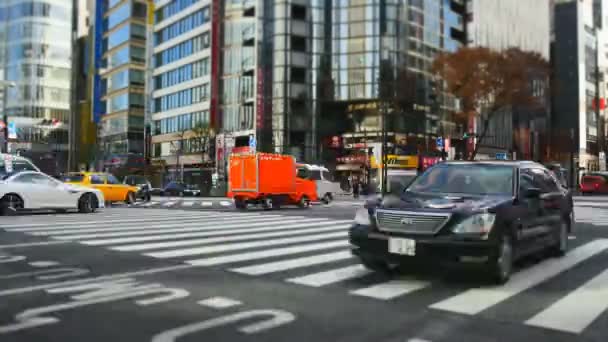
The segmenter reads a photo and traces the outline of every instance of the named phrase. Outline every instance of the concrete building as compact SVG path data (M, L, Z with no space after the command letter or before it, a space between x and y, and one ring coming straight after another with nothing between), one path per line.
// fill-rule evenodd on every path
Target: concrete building
M8 147L11 152L18 152L29 157L48 173L55 174L66 170L68 158L71 99L72 35L72 1L58 0L41 2L35 1L5 0L0 2L0 79L16 82L16 87L7 89L2 106L3 114L7 116L10 129Z
M583 1L560 2L555 5L555 27L554 60L553 64L555 76L554 116L552 126L555 142L554 158L573 169L577 164L588 170L598 170L600 166L599 155L605 152L605 129L602 124L605 99L602 94L606 88L604 75L607 69L605 12L607 8L606 1L587 0Z
M192 131L193 128L202 125L214 126L210 112L212 100L211 52L212 36L211 13L212 0L171 0L169 1L156 1L154 14L152 64L153 90L151 154L156 164L164 166L163 183L173 180L183 180L188 183L200 184L209 181L214 170L214 156L202 151L205 147Z
M98 155L97 153L98 169L143 168L144 136L146 24L147 3L143 0L104 0L96 1L93 39L94 43L93 62L96 74L93 79L93 101L92 105L93 119L98 125L97 139Z

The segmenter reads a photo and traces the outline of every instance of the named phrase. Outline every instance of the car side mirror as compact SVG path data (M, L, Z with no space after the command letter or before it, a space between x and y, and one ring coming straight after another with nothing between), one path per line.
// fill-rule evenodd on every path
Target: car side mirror
M530 188L524 191L524 198L531 199L536 199L540 198L541 194L541 190L538 188Z

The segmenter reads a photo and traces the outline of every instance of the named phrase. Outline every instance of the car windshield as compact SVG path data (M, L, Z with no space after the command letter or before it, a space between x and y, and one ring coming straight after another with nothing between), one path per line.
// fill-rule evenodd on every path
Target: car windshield
M0 180L2 180L23 171L37 171L35 167L29 162L21 159L17 160L12 160L11 165L7 167L5 160L0 157Z
M514 171L513 167L506 165L478 164L448 164L438 165L429 169L418 178L408 187L407 191L419 193L441 193L458 194L481 195L511 195L513 192L513 177Z
M82 174L67 174L69 175L64 175L60 177L60 180L63 182L82 182L84 179L84 175Z

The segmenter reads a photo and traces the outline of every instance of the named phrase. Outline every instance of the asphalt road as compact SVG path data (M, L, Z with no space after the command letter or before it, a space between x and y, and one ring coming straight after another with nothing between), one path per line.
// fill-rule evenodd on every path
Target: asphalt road
M365 271L349 253L345 232L358 204L334 202L331 206L316 206L307 210L286 208L272 213L254 209L244 213L228 210L198 210L138 208L111 208L97 214L29 215L0 218L0 341L185 341L424 341L586 341L604 341L608 333L608 224L608 200L592 199L577 200L577 226L570 240L572 250L566 257L559 259L530 258L518 266L518 271L506 286L491 287L470 272L423 269L389 276Z

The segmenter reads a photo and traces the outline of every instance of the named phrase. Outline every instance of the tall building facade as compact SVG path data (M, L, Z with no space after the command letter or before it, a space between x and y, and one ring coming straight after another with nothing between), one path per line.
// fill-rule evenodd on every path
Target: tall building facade
M515 0L488 1L482 0L453 0L452 3L460 3L456 6L466 20L464 30L463 43L470 47L486 47L496 51L503 51L513 47L524 51L538 54L549 63L550 55L553 0L532 1L523 6L521 1ZM545 158L548 149L549 135L547 128L549 126L551 109L549 91L549 79L539 77L535 82L535 97L540 104L536 110L521 107L505 108L489 121L487 137L480 144L478 158L493 158L498 154L507 154L519 159L528 159L539 160ZM469 122L468 132L477 132L482 125L478 117L477 120Z
M1 109L6 116L10 128L8 148L12 152L18 152L29 157L48 173L55 174L66 170L68 158L71 99L72 21L72 1L38 1L6 0L0 2L0 79L15 82L16 86L7 89Z
M212 78L211 74L212 62L211 48L212 40L211 16L213 3L209 0L173 0L169 1L157 1L154 11L154 18L152 52L152 95L153 101L151 119L152 130L151 155L164 169L164 182L175 179L183 180L188 183L200 184L203 180L210 180L214 166L213 156L202 151L209 150L193 132L193 128L200 127L214 128L211 113Z
M137 168L143 167L144 137L146 30L147 3L143 0L101 0L96 2L93 39L94 43L93 62L96 74L93 79L93 96L92 109L93 119L97 124L98 169ZM138 163L132 164L135 159Z
M438 137L445 137L448 142L464 128L453 121L454 101L446 94L440 94L435 83L432 67L433 60L440 53L456 50L461 44L457 36L463 30L461 15L452 8L451 1L439 0L414 1L392 0L373 2L357 0L331 2L331 25L325 25L331 30L329 50L329 74L332 79L324 81L325 98L322 105L319 130L323 145L323 164L332 165L345 176L364 177L368 182L373 179L376 166L370 162L370 153L379 161L382 129L384 125L388 132L389 147L388 154L409 157L412 161L420 154L434 155L440 152L435 143Z
M560 2L555 5L555 32L553 69L555 74L554 116L552 126L555 139L554 150L554 158L574 169L576 164L589 170L598 170L600 166L600 153L606 150L601 141L605 135L605 129L601 123L603 107L601 99L604 80L602 76L606 71L606 29L603 23L606 7L605 1L586 0L584 1Z

